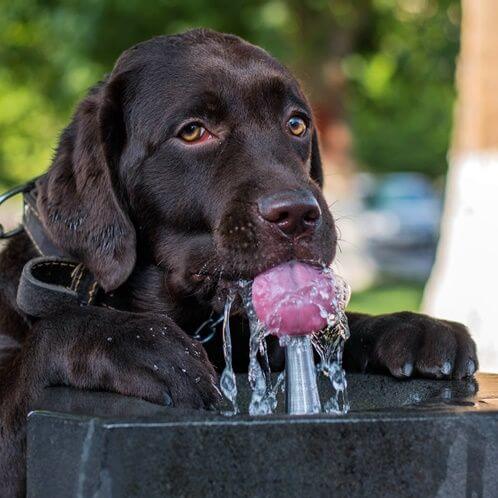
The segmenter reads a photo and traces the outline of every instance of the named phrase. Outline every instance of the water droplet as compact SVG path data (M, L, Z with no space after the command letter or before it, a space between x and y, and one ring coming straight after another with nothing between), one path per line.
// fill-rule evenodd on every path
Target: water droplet
M173 401L169 393L165 393L164 396L165 407L166 406L171 406L173 405Z
M441 373L444 375L448 375L450 374L452 370L452 366L451 362L447 361L448 362L445 362L441 368Z

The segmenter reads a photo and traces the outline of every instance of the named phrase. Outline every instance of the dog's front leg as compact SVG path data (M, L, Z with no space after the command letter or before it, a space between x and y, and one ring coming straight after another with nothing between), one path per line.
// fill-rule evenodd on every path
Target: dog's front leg
M190 338L167 316L156 314L136 314L91 307L75 307L48 319L41 320L35 324L22 349L3 372L0 382L0 476L0 496L7 498L24 495L24 472L25 420L29 408L45 387L53 385L67 385L85 389L104 390L137 397L159 404L195 408L208 408L219 400L219 392L216 386L216 375L202 347Z
M376 316L347 312L352 337L346 342L344 354L344 365L347 370L378 372L388 372L399 378L418 376L432 378L453 378L458 379L473 375L477 369L478 363L475 344L466 327L459 323L436 319L420 314L409 312L402 312Z

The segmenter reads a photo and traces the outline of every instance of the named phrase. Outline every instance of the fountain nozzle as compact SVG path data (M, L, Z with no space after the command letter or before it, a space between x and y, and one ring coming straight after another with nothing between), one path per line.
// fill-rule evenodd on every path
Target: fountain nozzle
M301 336L287 336L282 338L282 342L285 347L285 356L286 360L285 373L285 395L286 413L293 415L311 414L321 412L321 404L317 384L316 372L310 335L303 335Z

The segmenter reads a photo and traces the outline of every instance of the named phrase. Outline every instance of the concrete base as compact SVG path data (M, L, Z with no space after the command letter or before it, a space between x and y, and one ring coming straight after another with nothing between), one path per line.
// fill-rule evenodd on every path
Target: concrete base
M140 400L104 393L94 393L51 387L28 418L28 497L65 497L92 498L245 496L258 497L364 496L375 497L435 496L442 497L477 496L496 497L498 488L498 375L479 375L476 381L397 381L389 377L350 374L348 378L352 410L348 415L336 417L324 414L292 418L283 414L254 418L245 415L229 418L213 413L180 410L153 405ZM246 406L248 399L247 386L239 376L238 383ZM323 393L329 387L323 384L319 387Z

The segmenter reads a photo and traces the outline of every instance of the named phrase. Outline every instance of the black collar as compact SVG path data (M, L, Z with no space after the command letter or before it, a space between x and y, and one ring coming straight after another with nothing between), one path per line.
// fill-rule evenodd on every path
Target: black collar
M33 244L39 256L29 261L23 269L18 288L17 301L20 309L32 317L44 317L52 315L69 305L77 305L81 306L92 305L101 306L113 309L120 309L120 298L113 293L105 293L91 273L83 264L73 259L58 247L49 237L43 225L37 207L36 179L0 196L0 204L11 197L22 193L24 202L22 227L6 233L0 225L0 238L9 238L20 233L24 230ZM218 327L224 315L217 316L213 313L211 317L200 325L194 333L193 338L202 343L210 341L216 333Z
M24 230L33 244L39 256L29 261L24 267L18 287L17 301L20 309L31 316L37 317L48 316L68 305L99 305L113 307L109 304L104 303L109 299L89 270L81 263L72 258L54 244L46 232L37 209L36 201L37 195L34 180L16 193L23 193L24 202L22 223Z

